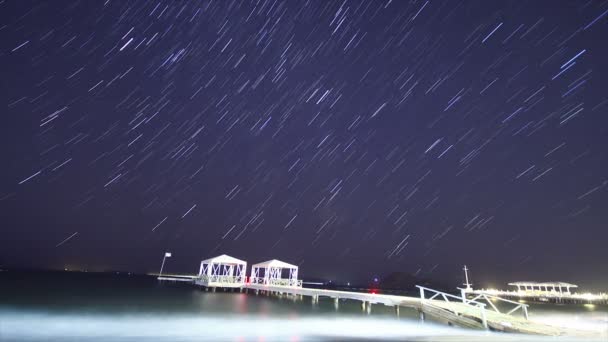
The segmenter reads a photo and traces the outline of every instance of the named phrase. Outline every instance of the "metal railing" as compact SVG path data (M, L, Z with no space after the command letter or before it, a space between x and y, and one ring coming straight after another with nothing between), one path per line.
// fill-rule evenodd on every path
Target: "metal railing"
M250 277L249 279L249 283L252 284L265 284L265 279L260 277Z
M503 313L508 315L512 314L518 310L521 309L524 319L528 320L528 305L518 302L491 295L483 293L477 295L471 299L467 299L466 295L468 290L460 288L462 300L465 303L469 301L476 301L485 300L494 311L498 313ZM499 310L494 303L494 301L497 301L515 305L511 310L505 313Z
M243 283L244 283L245 280L243 276L235 276L213 275L212 276L206 275L202 275L198 278L201 282L210 283L236 284Z
M484 328L488 329L486 314L485 310L486 304L479 302L475 300L465 300L461 297L447 293L432 289L417 285L416 286L420 291L420 297L422 302L427 302L433 300L442 300L445 302L454 304L464 304L469 306L478 308L480 313L481 322ZM451 307L435 306L442 309L447 310L453 313L458 316L460 313L455 307ZM430 297L426 298L426 292L432 294Z
M250 277L248 281L252 284L257 284L273 286L277 286L298 287L302 287L302 280L296 279L269 278L257 277Z

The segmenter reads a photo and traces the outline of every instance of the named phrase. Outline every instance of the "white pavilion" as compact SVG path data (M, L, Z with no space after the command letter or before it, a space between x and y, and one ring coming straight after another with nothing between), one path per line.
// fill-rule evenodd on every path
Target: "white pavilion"
M564 294L571 295L570 288L577 288L577 285L563 282L515 282L513 283L509 283L508 285L517 287L517 292L522 293L552 294L557 294L562 295Z
M302 280L298 280L298 266L287 263L276 259L271 260L252 265L251 268L250 283L255 284L260 284L272 286L302 287Z
M245 261L223 254L222 255L202 261L200 265L199 273L195 283L207 287L228 287L237 288L245 286L247 264Z

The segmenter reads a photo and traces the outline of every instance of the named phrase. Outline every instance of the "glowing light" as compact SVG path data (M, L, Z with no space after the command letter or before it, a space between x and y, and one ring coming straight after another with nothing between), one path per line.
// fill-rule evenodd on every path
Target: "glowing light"
M87 340L93 342L113 340L153 340L158 342L173 341L200 341L202 336L211 341L238 341L240 337L248 341L287 341L296 336L300 341L319 340L343 340L364 339L409 340L425 337L429 340L443 340L452 341L455 333L468 341L477 338L487 338L486 332L468 331L429 323L422 325L415 321L401 321L369 317L361 318L345 317L341 318L279 317L258 318L236 315L224 315L216 316L179 314L175 315L109 315L105 314L83 315L49 315L42 312L16 311L0 311L0 321L11 329L3 330L2 337L8 340L81 340L84 335ZM500 334L492 334L493 337L500 338ZM31 329L35 324L38 329Z

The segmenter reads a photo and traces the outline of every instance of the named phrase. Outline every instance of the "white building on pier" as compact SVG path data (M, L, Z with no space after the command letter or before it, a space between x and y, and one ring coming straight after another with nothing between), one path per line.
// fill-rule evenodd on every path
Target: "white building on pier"
M224 254L219 256L202 261L200 265L198 276L195 281L196 284L207 287L224 287L239 288L245 286L247 263L244 261Z
M250 284L260 284L272 286L302 287L302 281L298 279L298 266L275 259L252 265L251 267Z
M577 285L563 282L514 282L507 285L518 287L517 288L517 292L522 294L541 295L564 295L562 294L571 295L570 288L577 288Z

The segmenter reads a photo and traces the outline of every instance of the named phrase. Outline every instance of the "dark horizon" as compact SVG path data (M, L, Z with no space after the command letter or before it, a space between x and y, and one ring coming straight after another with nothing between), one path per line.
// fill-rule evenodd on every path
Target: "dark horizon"
M462 284L462 265L470 266L474 284L506 288L508 281L566 281L590 290L608 290L608 228L608 93L608 6L601 2L433 1L246 2L100 1L6 1L0 3L0 71L2 75L0 148L3 164L0 174L0 264L18 268L62 269L68 267L123 270L138 273L157 272L164 252L173 252L165 270L177 273L196 273L200 260L224 253L252 262L277 258L300 266L302 276L361 281L399 271L454 284Z

